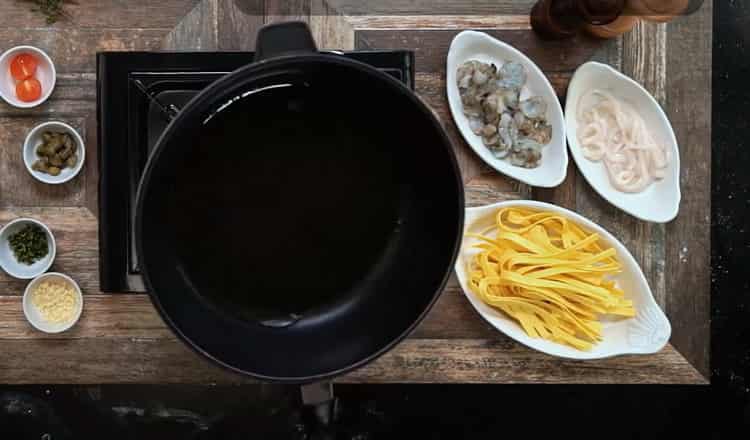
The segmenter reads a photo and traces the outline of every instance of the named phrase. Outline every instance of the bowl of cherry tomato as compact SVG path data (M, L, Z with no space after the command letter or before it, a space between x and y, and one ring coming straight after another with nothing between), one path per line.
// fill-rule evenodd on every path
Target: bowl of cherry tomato
M49 97L55 85L56 77L56 72L53 62L45 52L33 46L18 46L5 51L0 57L0 97L11 105L21 108L30 108L39 105Z

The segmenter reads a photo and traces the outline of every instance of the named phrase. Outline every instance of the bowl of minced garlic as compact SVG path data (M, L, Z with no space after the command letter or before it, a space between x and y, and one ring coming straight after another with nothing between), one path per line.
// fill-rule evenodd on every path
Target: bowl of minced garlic
M73 279L66 275L59 273L45 273L31 281L27 287L23 299L23 310L26 317L32 326L41 331L49 333L59 333L69 329L79 320L83 307L83 297L79 287Z

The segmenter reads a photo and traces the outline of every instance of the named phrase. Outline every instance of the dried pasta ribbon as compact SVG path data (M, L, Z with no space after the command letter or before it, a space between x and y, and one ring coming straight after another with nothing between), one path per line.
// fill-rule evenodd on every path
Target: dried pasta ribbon
M631 301L624 298L624 294L609 277L620 272L621 267L614 249L602 247L598 233L590 233L564 217L554 213L521 208L503 208L498 211L495 226L479 234L467 234L482 241L474 246L480 250L469 264L469 285L473 293L488 305L498 309L516 320L529 336L553 341L582 350L590 350L594 344L602 340L602 326L597 317L605 314L629 317L636 315ZM495 231L495 237L487 235Z

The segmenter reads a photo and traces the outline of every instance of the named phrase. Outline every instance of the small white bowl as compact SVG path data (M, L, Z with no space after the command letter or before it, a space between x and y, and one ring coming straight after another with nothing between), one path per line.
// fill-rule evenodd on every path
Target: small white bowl
M566 176L568 161L564 118L559 99L546 76L535 63L515 48L484 33L475 31L463 31L453 39L447 57L447 93L450 109L455 122L465 140L481 159L496 170L529 185L540 187L555 187L562 183ZM521 99L526 99L532 96L541 96L548 105L546 118L552 129L552 140L542 149L542 159L539 167L531 169L515 166L504 160L497 159L483 143L481 137L472 132L467 118L463 113L463 107L456 80L456 71L465 61L474 60L493 63L499 67L507 61L514 61L524 65L527 75L527 81L522 90Z
M558 206L536 201L507 201L491 205L466 209L464 236L460 254L454 266L459 283L467 298L479 314L496 329L522 344L534 349L553 356L572 359L598 359L627 354L649 354L658 352L666 345L671 335L671 326L666 316L656 302L646 279L638 264L625 246L606 230L581 215ZM467 233L481 233L495 224L496 213L499 209L513 206L555 212L573 221L589 231L597 233L605 244L615 249L619 260L622 265L622 272L612 278L625 293L626 298L631 299L636 312L635 318L602 318L602 330L603 340L595 345L590 351L583 351L548 340L530 337L517 322L498 310L487 305L472 292L468 286L468 272L467 267L478 250L472 247L481 240L466 236Z
M569 85L565 112L569 147L574 160L581 173L596 192L613 205L633 216L645 221L660 223L669 222L677 216L681 199L680 182L680 158L678 144L671 125L665 113L651 94L635 81L611 67L597 62L588 62L577 69ZM654 182L641 193L626 193L616 190L610 182L605 166L602 162L593 162L585 157L578 143L577 128L578 105L582 95L592 89L602 89L637 109L654 138L658 142L662 143L670 154L669 168L664 179Z
M86 151L82 138L78 132L72 127L65 123L57 121L50 121L38 125L31 130L24 141L23 150L23 159L27 170L34 178L42 182L50 184L62 184L74 178L81 170L85 161ZM59 175L54 176L33 170L31 165L39 158L36 152L37 148L42 142L42 133L46 131L70 133L76 145L76 152L78 155L78 161L75 167L71 168L64 168Z
M31 281L26 288L23 297L23 310L26 318L32 326L41 331L48 333L59 333L70 329L80 318L83 308L83 295L77 283L70 277L61 273L51 272L42 275ZM61 281L70 285L74 288L77 299L78 308L72 319L68 322L60 323L52 323L44 320L38 310L33 304L31 300L31 293L36 286L46 280L50 280Z
M47 271L54 261L56 254L56 245L54 237L49 228L41 222L30 218L20 218L7 223L0 231L0 267L9 275L19 279L31 279ZM8 241L10 236L29 223L35 224L42 228L45 232L47 236L48 248L48 252L46 256L30 265L27 265L17 261L11 249Z
M56 82L56 70L54 64L49 56L45 52L38 48L31 46L16 46L4 52L0 57L0 97L12 106L20 108L32 108L42 103L48 99L54 89ZM10 72L10 63L14 57L24 53L28 53L34 55L38 62L35 78L40 82L42 89L42 93L39 99L31 102L24 102L17 98L16 93L16 81L12 76Z

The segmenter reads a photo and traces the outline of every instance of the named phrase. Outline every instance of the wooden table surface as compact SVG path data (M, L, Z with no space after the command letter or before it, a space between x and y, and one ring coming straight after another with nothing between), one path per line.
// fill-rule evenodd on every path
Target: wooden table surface
M26 283L0 273L0 383L234 383L248 380L211 364L178 341L163 324L145 294L102 294L98 288L96 91L95 52L106 50L253 50L255 32L263 23L298 18L310 23L320 47L342 49L408 48L416 50L417 92L440 116L457 150L470 206L507 199L530 198L550 201L578 211L607 228L624 242L644 269L657 300L671 320L673 332L670 344L658 354L582 362L558 359L525 348L491 328L473 311L453 279L427 318L407 340L375 362L342 378L338 382L588 383L707 383L709 367L711 33L712 29L712 2L707 0L699 12L664 25L643 23L625 37L606 42L583 38L562 42L542 42L531 33L527 14L533 0L430 1L300 0L273 1L185 0L80 1L67 7L72 18L50 26L24 2L0 0L0 50L19 44L33 44L46 50L57 63L58 85L49 101L36 109L20 110L0 102L0 225L20 216L36 217L49 225L57 237L58 253L53 269L69 274L79 282L85 294L85 311L77 327L63 335L45 335L33 330L23 317L20 298ZM489 170L462 140L450 118L445 95L445 56L453 35L468 28L484 30L524 51L544 70L562 98L574 68L592 58L612 64L643 84L662 103L672 122L680 145L682 201L679 217L667 225L647 224L624 214L603 201L578 174L572 162L565 183L553 190L536 190ZM21 161L21 143L33 125L51 119L63 120L79 128L86 142L87 160L84 171L74 181L58 186L43 185L30 178Z

